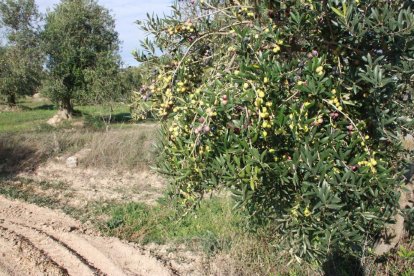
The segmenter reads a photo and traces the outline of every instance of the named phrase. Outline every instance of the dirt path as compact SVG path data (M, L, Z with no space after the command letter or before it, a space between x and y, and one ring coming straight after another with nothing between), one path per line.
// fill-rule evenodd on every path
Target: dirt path
M102 237L92 231L85 228L77 221L60 212L17 201L12 201L0 196L0 275L112 275L170 275L174 274L168 267L154 257L138 248L114 238Z

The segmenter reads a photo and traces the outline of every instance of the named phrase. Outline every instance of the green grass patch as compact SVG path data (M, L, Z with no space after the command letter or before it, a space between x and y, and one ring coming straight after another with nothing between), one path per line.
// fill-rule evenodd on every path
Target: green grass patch
M93 116L108 116L109 114L113 114L112 116L116 118L124 116L126 117L130 117L130 110L128 105L119 103L113 105L111 110L109 106L103 105L93 105L79 106L75 106L75 109L82 113L83 114L87 114Z
M100 106L96 105L82 106L77 107L77 111L79 111L83 118L85 127L95 130L103 129L110 125L112 129L112 127L116 126L121 128L126 126L131 125L131 116L129 106L124 104L114 104L111 109L109 106Z
M30 131L34 131L40 129L45 122L57 112L54 110L44 110L38 109L40 110L28 110L16 112L17 111L7 112L0 112L0 132L9 132Z
M105 232L131 241L146 243L152 242L159 243L173 242L201 246L206 253L210 254L230 246L231 237L238 232L242 220L241 216L233 213L232 208L233 205L230 199L215 198L203 201L198 209L189 213L184 215L180 210L173 206L166 204L162 204L155 206L148 206L141 203L129 203L124 205L114 206L110 211L110 218L102 227Z
M35 100L28 97L20 100L15 110L0 112L0 133L33 132L37 132L50 131L52 127L47 124L47 120L54 116L58 110L48 99L39 99ZM112 127L121 128L131 125L131 116L128 104L117 103L112 105L112 109L107 105L97 105L75 106L76 114L72 121L65 122L58 128L71 128L73 122L80 121L84 121L84 126L92 130L103 129L109 125Z

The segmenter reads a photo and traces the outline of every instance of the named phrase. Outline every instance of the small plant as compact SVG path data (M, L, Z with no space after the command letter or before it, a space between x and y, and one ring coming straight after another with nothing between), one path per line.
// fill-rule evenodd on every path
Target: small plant
M400 246L398 253L397 251L399 257L406 259L414 259L414 250L409 250L402 246Z
M214 198L203 202L199 209L193 212L193 216L183 216L183 208L171 208L175 205L169 201L156 206L149 206L139 203L132 203L115 206L109 210L111 217L102 228L105 232L116 235L129 240L140 241L144 243L153 242L157 243L176 242L180 243L183 242L189 245L196 244L208 255L213 255L219 251L229 247L229 243L235 231L238 231L241 220L241 216L230 216L231 209L230 200Z

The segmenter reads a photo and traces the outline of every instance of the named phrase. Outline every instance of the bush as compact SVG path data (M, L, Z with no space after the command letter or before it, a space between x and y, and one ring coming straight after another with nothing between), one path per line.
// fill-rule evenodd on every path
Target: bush
M141 26L155 36L154 42L146 40L147 52L137 55L137 59L158 64L157 71L135 106L140 107L136 112L141 116L149 112L163 119L159 170L170 176L174 195L181 198L184 205L192 206L207 193L214 189L230 188L238 200L239 206L245 209L256 224L268 224L281 236L293 255L300 258L321 261L333 252L360 255L373 244L375 238L398 210L399 188L402 183L406 158L412 158L401 146L401 136L413 131L413 121L409 111L413 106L414 14L410 11L414 4L409 1L338 1L280 1L243 1L243 6L237 1L180 1L172 15L164 18L151 18ZM157 47L165 51L161 60L150 53Z

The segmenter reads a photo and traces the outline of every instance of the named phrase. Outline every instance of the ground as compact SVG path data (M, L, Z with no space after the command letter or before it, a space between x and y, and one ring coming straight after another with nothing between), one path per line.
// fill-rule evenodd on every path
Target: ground
M102 109L91 106L79 108L83 115L56 127L49 127L45 123L56 111L47 100L36 98L24 100L17 109L0 112L0 193L6 196L0 196L0 275L173 275L187 271L185 262L174 262L174 258L166 258L170 252L169 247L149 244L145 248L113 237L105 237L97 228L98 221L103 224L110 217L102 213L94 217L96 206L112 206L129 202L139 202L150 206L156 204L156 200L162 196L165 189L165 180L149 168L153 138L157 128L157 124L145 124L137 126L119 118L127 116L125 106L118 106L113 117L120 120L111 122L110 131L103 120L106 115ZM66 164L66 158L73 156L77 158L78 166L70 169ZM194 257L184 251L180 254L186 259ZM132 135L137 139L129 139Z
M44 208L18 201L13 201L0 196L0 275L172 275L174 271L150 254L133 245L122 242L118 239L100 236L92 230L87 228L78 221L71 218L61 212Z

